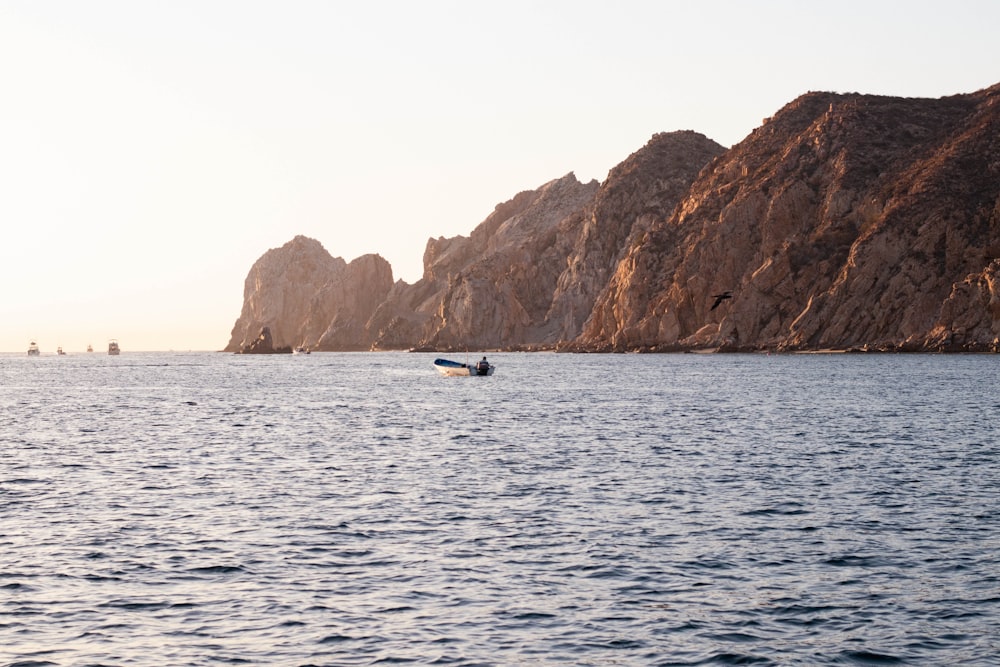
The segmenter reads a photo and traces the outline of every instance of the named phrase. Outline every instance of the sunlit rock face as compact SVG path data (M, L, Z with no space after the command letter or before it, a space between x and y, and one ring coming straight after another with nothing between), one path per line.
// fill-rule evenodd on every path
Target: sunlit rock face
M245 281L243 310L233 329L227 351L239 351L249 347L265 327L269 330L272 347L289 351L294 348L355 350L369 349L371 341L365 338L365 325L377 306L384 301L393 284L391 266L379 255L364 255L348 264L341 258L332 257L318 241L299 235L280 248L268 250L252 267Z
M434 310L420 344L440 349L491 348L532 345L543 342L550 309L559 276L564 269L576 232L575 221L581 211L593 198L598 188L596 180L584 185L571 173L534 191L522 193L500 206L463 241L443 240L429 244L425 259L432 259L426 271L440 286Z
M436 349L494 348L531 345L540 339L560 271L564 269L573 242L565 228L593 198L599 185L594 181L583 185L572 173L533 190L523 192L501 204L467 237L429 239L424 254L424 276L414 285L398 284L371 322L378 349L410 347Z
M502 203L467 237L429 239L424 252L424 275L415 284L391 283L391 269L379 256L366 256L346 265L342 259L331 257L318 242L300 236L281 248L269 250L252 268L246 280L243 309L226 350L240 351L256 338L263 326L269 326L275 347L303 347L322 350L395 349L552 349L576 339L620 258L653 221L665 217L680 202L701 169L725 148L695 132L661 133L611 171L605 183L580 183L572 173Z
M413 286L398 285L372 320L377 349L413 347L437 350L479 348L550 349L576 338L617 262L632 240L654 220L671 212L704 165L725 148L695 132L656 134L649 143L611 171L605 183L580 183L572 173L532 191L523 192L501 205L467 237L430 239L424 254L424 277Z
M575 218L571 234L572 248L565 259L565 269L560 273L548 316L551 326L544 342L563 345L576 338L591 315L597 298L606 287L620 261L643 237L653 223L669 216L687 194L691 185L705 166L725 151L724 147L696 132L685 131L655 134L647 144L610 171L591 204Z
M1000 85L977 93L934 100L810 93L792 102L704 170L673 215L655 221L619 262L574 347L593 350L748 349L989 350L998 344L998 262L1000 247ZM729 290L734 296L713 310L713 295Z
M742 142L728 150L694 131L659 134L611 171L604 183L580 183L572 173L501 203L469 236L429 239L424 252L424 275L414 285L392 281L391 267L375 254L347 263L328 254L318 242L301 237L262 256L247 277L243 310L227 349L237 351L253 342L267 325L275 346L331 350L390 349L549 349L603 351L814 349L985 351L1000 347L1000 85L976 93L932 100L811 92L788 104ZM732 296L712 307L723 292Z

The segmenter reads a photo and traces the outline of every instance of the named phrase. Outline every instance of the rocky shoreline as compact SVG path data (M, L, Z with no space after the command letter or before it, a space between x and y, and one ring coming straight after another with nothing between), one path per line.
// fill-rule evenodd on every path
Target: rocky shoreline
M572 173L502 202L469 236L429 239L424 252L424 275L414 284L393 280L391 267L379 255L366 255L349 262L331 256L318 241L301 236L259 258L246 278L243 309L225 350L248 353L265 326L271 332L273 348L328 350L506 350L579 352L802 351L837 350L852 353L956 352L994 353L1000 350L1000 84L981 91L932 100L854 94L808 93L788 104L729 150L693 131L659 134L609 172L605 182L580 183Z

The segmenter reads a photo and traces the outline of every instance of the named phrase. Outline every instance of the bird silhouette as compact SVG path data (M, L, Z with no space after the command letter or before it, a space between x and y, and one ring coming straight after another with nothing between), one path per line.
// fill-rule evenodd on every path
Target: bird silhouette
M715 300L713 304L709 310L713 310L719 306L724 300L732 298L732 294L731 291L726 291L720 294L712 295Z

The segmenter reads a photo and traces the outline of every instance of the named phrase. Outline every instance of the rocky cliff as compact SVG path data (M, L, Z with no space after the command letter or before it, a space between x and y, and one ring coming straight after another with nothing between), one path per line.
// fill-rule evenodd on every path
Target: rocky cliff
M226 351L252 353L257 351L263 330L268 330L272 349L288 351L295 348L338 350L367 350L365 327L376 307L384 301L393 284L391 266L379 255L365 255L348 263L329 254L318 241L300 235L279 248L268 250L252 267L245 281L243 310L233 329Z
M571 174L519 195L501 205L467 237L429 240L424 256L425 275L413 286L398 284L370 323L374 349L420 348L438 349L497 348L541 349L572 341L579 335L596 299L631 240L654 220L667 215L678 204L704 165L725 150L722 146L695 132L660 133L611 172L606 182L582 184Z
M227 350L243 350L268 326L276 346L307 346L319 349L538 349L648 351L708 348L725 350L849 348L887 350L997 350L1000 344L1000 148L998 86L977 93L934 100L810 92L787 105L729 151L694 131L659 134L610 172L604 183L581 183L571 174L503 202L468 236L428 240L422 278L414 284L392 283L390 266L373 254L346 264L304 237L264 255L247 277L244 308ZM716 306L715 295L730 295Z
M725 151L724 147L700 134L687 131L657 134L643 147L610 171L593 200L565 231L573 246L566 260L566 268L559 276L548 318L559 325L544 342L561 344L577 337L593 310L595 301L606 287L617 265L628 250L638 242L654 222L668 217L684 198L702 169Z
M376 349L423 347L438 349L492 348L538 343L554 293L556 281L569 251L566 238L560 232L560 226L592 200L598 188L598 183L581 184L572 173L532 191L523 192L497 207L468 237L441 238L429 240L424 255L424 275L415 285L398 284L371 322Z
M888 350L997 350L1000 327L997 277L1000 270L1000 85L977 93L933 100L811 93L792 102L741 143L713 162L692 186L681 206L669 217L654 224L620 262L575 348L605 350L858 348ZM733 295L713 310L713 295L728 291Z

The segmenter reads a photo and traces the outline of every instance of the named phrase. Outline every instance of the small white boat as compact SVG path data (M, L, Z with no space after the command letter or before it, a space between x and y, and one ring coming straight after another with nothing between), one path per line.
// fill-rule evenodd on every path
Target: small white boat
M488 362L484 356L482 360L474 364L467 364L439 358L434 361L435 368L444 376L493 376L496 367Z
M118 342L113 339L109 343L108 350L108 354L115 356L120 354L120 348Z
M57 355L62 356L63 356L66 354L63 350L61 346L57 347Z
M31 341L27 353L30 356L40 356L40 349L35 341Z
M311 353L309 349L305 347L300 346L293 349L293 355L299 355L303 354L307 355Z

